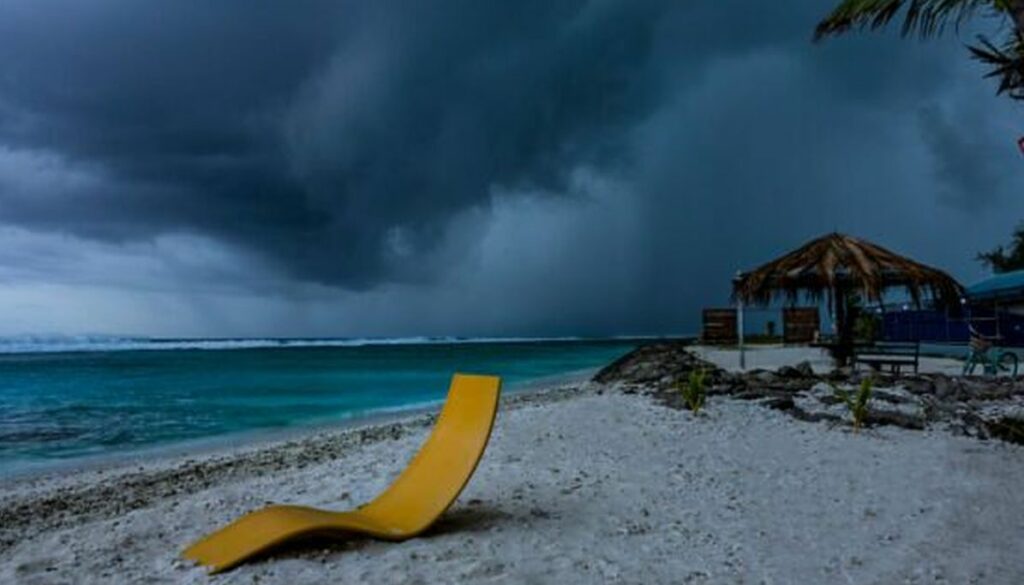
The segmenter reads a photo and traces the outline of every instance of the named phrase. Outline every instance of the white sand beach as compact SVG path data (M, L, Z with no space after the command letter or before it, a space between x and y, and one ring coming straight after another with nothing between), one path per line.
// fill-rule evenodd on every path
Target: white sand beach
M439 524L425 536L397 544L358 538L291 548L215 577L177 558L186 544L240 515L273 501L343 509L373 498L399 472L429 432L429 418L420 414L402 422L355 430L317 431L306 438L192 458L177 456L136 467L83 472L50 479L7 483L0 492L0 583L633 583L861 584L872 583L1018 584L1024 581L1024 447L998 441L980 441L937 430L915 431L883 426L854 433L847 427L805 422L749 402L712 396L702 416L664 407L644 395L587 383L508 402L499 415L489 449L467 489ZM758 354L760 368L795 358L786 352Z

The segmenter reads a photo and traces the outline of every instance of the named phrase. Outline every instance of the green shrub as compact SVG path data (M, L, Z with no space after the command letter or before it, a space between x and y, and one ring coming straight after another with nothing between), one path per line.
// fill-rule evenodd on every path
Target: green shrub
M873 314L861 313L856 319L854 323L854 334L856 339L865 342L874 342L877 337L880 326L878 318Z
M873 384L870 378L866 378L861 381L859 389L855 395L849 391L833 386L834 392L837 398L845 404L849 410L853 419L854 432L858 432L863 425L868 413L868 403L871 397Z
M690 371L687 383L679 386L685 403L692 412L697 414L704 405L706 401L706 372L703 368L698 370L696 369Z

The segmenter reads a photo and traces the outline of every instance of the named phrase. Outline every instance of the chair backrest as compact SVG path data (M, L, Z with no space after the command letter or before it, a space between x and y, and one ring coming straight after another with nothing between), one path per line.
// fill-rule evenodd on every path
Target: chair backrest
M919 342L887 341L879 341L873 344L864 346L863 353L873 353L891 355L915 355L919 352L920 346Z
M468 482L482 457L493 427L500 398L500 377L456 374L453 378L445 404L428 439L407 467L385 492L359 510L361 514L377 519L389 526L401 527L404 533L418 533L430 526L454 501Z
M920 342L898 342L880 341L872 344L855 347L855 361L862 362L884 361L893 363L900 361L907 363L917 363L920 355Z

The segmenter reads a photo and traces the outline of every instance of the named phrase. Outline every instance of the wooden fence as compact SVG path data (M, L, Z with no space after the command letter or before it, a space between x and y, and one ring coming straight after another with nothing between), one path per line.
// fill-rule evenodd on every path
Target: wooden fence
M815 340L820 330L820 315L817 307L796 307L783 309L783 343L808 343Z
M725 345L738 343L737 324L737 313L735 309L729 308L705 308L703 312L703 323L701 339L703 343L712 344L721 344Z

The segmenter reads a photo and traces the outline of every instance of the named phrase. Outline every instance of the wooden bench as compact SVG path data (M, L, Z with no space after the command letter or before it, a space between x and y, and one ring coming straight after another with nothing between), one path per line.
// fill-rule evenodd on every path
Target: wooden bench
M855 370L858 364L865 364L875 370L881 370L883 366L888 366L893 374L899 374L902 367L907 366L913 367L914 374L918 372L920 351L920 342L876 342L875 344L855 347L855 351L853 363Z

